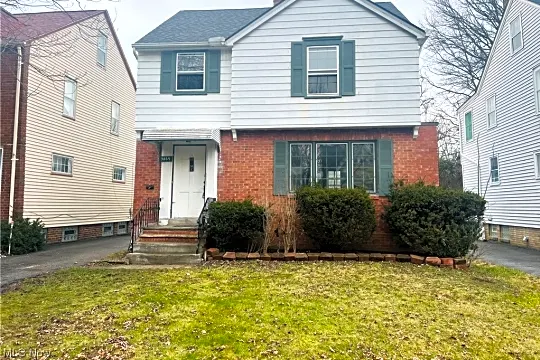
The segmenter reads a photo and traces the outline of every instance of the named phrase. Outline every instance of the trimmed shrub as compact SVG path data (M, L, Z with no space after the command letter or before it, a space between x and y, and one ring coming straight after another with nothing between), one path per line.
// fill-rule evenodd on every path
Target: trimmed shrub
M20 255L38 251L43 249L45 243L44 226L40 220L35 220L31 221L28 219L14 218L13 231L11 243L11 255ZM10 224L6 221L2 221L0 225L1 249L2 253L6 254L8 253L10 233Z
M368 193L363 189L327 189L320 187L304 187L296 191L297 203L297 209L304 232L321 251L349 251L360 250L365 243L370 239L376 225L375 207Z
M475 242L479 239L481 230L480 220L485 210L485 200L478 195L470 192L433 186L429 186L421 182L415 184L405 185L401 183L395 184L390 191L389 198L390 204L386 209L385 219L389 226L393 236L399 243L407 245L413 250L420 253L442 257L458 257L465 256L468 252L476 247Z
M264 208L255 204L250 200L246 200L242 202L231 201L223 202L215 202L210 204L208 216L207 235L208 243L213 244L222 251L257 251L261 248L264 235Z

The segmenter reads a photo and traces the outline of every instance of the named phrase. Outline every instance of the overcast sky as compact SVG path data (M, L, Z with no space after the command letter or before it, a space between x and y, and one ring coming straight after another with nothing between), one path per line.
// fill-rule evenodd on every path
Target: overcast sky
M136 74L136 60L133 54L131 45L176 13L181 10L217 9L228 8L232 9L256 7L272 7L272 0L104 0L98 1L81 3L88 9L108 9L123 48L134 74ZM423 17L425 10L424 0L391 0L394 4L409 20L418 25Z

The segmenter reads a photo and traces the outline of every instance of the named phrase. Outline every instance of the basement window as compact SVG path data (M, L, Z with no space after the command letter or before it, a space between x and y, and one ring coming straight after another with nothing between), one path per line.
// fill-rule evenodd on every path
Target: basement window
M118 225L118 229L117 234L127 234L127 222L119 222Z
M498 240L499 237L498 232L498 225L490 224L489 225L489 239L496 240Z
M65 242L76 241L78 238L78 228L76 227L64 227L63 230L62 241Z
M510 242L511 239L510 226L502 226L501 224L500 228L501 236L501 240L504 242Z
M102 231L102 236L110 236L114 235L114 225L111 223L105 223L107 224L103 224Z

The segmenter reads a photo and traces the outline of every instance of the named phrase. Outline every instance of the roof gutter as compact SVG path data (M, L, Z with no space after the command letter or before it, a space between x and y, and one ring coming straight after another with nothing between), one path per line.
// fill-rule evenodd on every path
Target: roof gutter
M210 38L208 41L198 42L168 43L136 43L132 45L133 49L138 50L156 50L167 49L190 48L227 48L228 46L226 45L225 38L221 37L217 37L215 38Z

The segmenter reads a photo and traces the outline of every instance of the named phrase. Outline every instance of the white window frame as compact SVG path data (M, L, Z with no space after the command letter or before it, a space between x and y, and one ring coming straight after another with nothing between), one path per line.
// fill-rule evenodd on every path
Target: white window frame
M306 47L307 56L306 69L306 95L309 97L315 97L340 96L340 50L339 45L317 45L315 46L310 46ZM310 49L314 48L336 48L336 69L334 74L333 69L327 69L311 70L314 72L312 76L322 75L323 76L336 75L337 79L336 93L309 93L309 82L310 72L309 65Z
M538 180L540 180L540 151L538 151L534 153L535 174L535 178Z
M98 52L97 61L98 65L105 67L107 60L107 52L108 40L108 36L101 31L100 31L98 36L97 45L97 54ZM100 55L102 52L104 61L102 64L100 61L99 53ZM104 41L104 47L100 47L100 41L103 37Z
M354 188L354 145L371 145L373 148L373 161L374 181L374 188L373 190L365 189L371 194L375 194L377 191L377 178L376 165L377 161L376 154L376 144L373 142L365 141L363 142L352 142L350 152L351 150L351 161L350 165L351 177L352 182L351 187Z
M320 145L345 145L346 147L345 153L346 155L346 161L347 175L346 180L347 178L347 183L346 188L348 189L350 185L349 182L350 175L349 172L350 163L349 162L349 151L348 147L349 143L345 142L346 143L340 142L315 142L315 151L314 155L315 163L315 173L313 174L315 181L316 185L319 181L318 176L318 171L317 146Z
M62 242L69 242L78 240L78 228L77 226L74 226L70 227L64 227L62 230ZM66 231L74 231L74 234L72 234L66 235Z
M56 153L51 154L51 172L52 174L61 175L72 176L73 174L73 157ZM68 172L66 172L54 170L54 163L55 157L58 157L68 159Z
M113 182L121 183L125 183L126 181L126 169L125 167L115 166L113 168ZM116 172L116 170L120 170L122 175L122 179L117 179L115 178Z
M311 163L310 170L311 174L310 179L310 184L311 186L313 182L314 172L313 173L314 166L313 162L314 154L316 158L316 156L313 152L313 143L311 142L291 142L293 143L289 143L289 163L287 171L289 172L289 191L291 192L295 192L292 189L292 153L291 149L293 145L309 145L311 148Z
M114 223L105 223L103 224L102 225L102 235L103 237L112 236L114 235ZM106 232L106 228L109 228L110 226L110 232L108 229Z
M533 70L533 74L534 90L535 90L534 95L535 102L536 108L536 112L539 116L540 114L540 67L537 67L537 68Z
M509 22L509 34L510 40L511 54L515 54L516 53L520 50L524 48L523 33L522 20L521 15L517 15L514 19ZM520 35L521 41L521 47L517 49L513 49L513 38L519 34ZM519 32L515 34L512 34L512 25L517 19L519 22Z
M496 95L493 95L486 99L486 104L487 124L487 128L489 129L493 128L497 126L497 112ZM494 114L494 119L493 123L490 123L490 119L489 118L490 114ZM493 101L493 108L491 112L490 111L490 102Z
M465 112L463 120L464 128L464 133L465 143L468 143L474 140L474 128L473 113L472 109L470 110ZM471 131L472 135L470 139L467 139L467 135L466 116L470 113L471 115Z
M62 114L67 117L74 119L75 119L76 115L76 103L78 86L77 81L71 78L66 76L64 80L64 90L63 103L63 107ZM67 82L72 83L74 87L73 98L67 96L65 89L65 85ZM74 102L73 103L73 114L67 114L65 111L65 106L66 100Z
M117 235L120 235L127 234L128 229L128 225L126 221L122 221L124 222L118 222L117 225ZM122 229L121 227L122 225Z
M490 172L489 174L491 182L490 180L490 183L492 185L499 185L500 183L501 174L500 173L500 167L499 156L496 154L492 156L490 156L489 161L489 167L488 167ZM493 170L491 166L491 161L493 158L497 159L497 171L498 177L497 181L494 180L492 174Z
M202 92L206 91L206 52L191 52L187 53L176 53L175 70L175 92ZM178 89L178 75L183 74L200 74L202 71L178 71L178 60L179 56L184 56L187 55L203 55L203 68L202 72L203 78L203 89Z
M119 131L120 113L121 109L120 108L120 104L114 101L111 101L111 126L110 130L111 134L115 135L119 135ZM114 118L114 106L117 105L118 107L118 118ZM115 126L116 124L116 128L115 130Z

